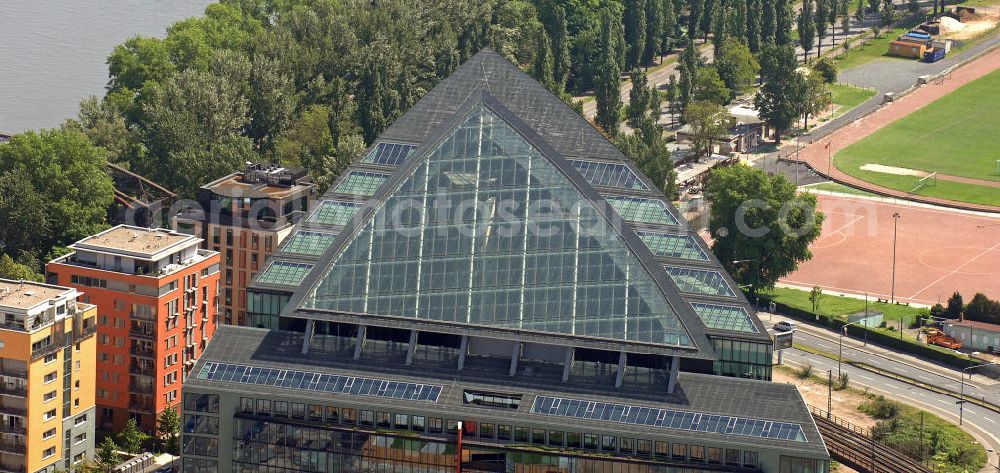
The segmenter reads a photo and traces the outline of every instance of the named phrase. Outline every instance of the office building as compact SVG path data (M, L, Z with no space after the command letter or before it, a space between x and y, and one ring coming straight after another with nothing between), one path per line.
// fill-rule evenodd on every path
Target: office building
M76 463L93 458L95 442L95 336L97 309L94 305L77 302L78 293L75 289L32 282L0 279L0 472L9 473L53 472L57 470L68 470Z
M344 172L253 281L248 310L275 328L224 327L197 364L184 390L183 471L360 471L689 472L712 471L821 473L829 470L829 454L796 387L770 382L771 342L757 316L707 247L648 178L576 112L495 52L485 49L444 80L382 134L363 157Z
M248 164L245 169L207 184L198 191L198 208L187 208L174 217L174 229L203 238L203 248L219 252L222 263L223 281L220 311L224 324L249 325L246 314L246 290L250 281L259 271L266 259L289 234L295 223L306 211L314 186L309 182L305 172L274 165Z
M97 345L96 398L99 427L108 430L120 430L129 418L135 418L143 429L152 432L155 428L156 416L166 408L179 404L182 383L215 332L218 316L219 256L217 252L199 249L200 239L190 235L159 229L117 226L69 245L72 252L47 264L48 279L52 283L72 287L84 292L83 300L97 306Z

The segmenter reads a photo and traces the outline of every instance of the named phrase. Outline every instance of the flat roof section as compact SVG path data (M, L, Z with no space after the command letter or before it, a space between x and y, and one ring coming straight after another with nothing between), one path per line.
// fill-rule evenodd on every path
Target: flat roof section
M318 403L379 406L382 410L404 412L433 410L444 416L494 421L498 415L509 421L515 418L533 425L550 425L552 429L591 430L616 435L682 438L703 442L786 449L810 456L827 457L825 445L800 394L794 385L681 372L676 393L652 392L646 387L617 387L579 380L564 383L557 377L549 381L538 376L507 376L505 364L498 376L481 367L459 371L445 367L392 363L381 357L353 359L350 355L340 356L312 352L304 358L300 351L303 337L301 333L222 325L186 381L185 390L231 392L238 396L251 391L261 396L295 398ZM465 403L464 395L467 390L517 394L523 397L516 410L493 411ZM372 381L366 384L346 386L352 377ZM565 404L554 405L553 399L563 399Z
M7 308L27 310L53 299L56 299L74 292L73 288L60 287L28 281L19 281L0 279L0 308Z
M196 237L163 229L149 229L129 226L119 225L90 237L85 238L69 246L77 250L90 250L114 253L151 259L156 255L167 251L180 249L198 241Z

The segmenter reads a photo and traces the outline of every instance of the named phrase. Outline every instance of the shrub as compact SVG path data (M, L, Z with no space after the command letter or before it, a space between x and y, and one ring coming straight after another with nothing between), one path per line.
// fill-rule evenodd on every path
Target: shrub
M897 402L887 399L881 395L870 397L857 408L861 411L877 419L885 420L895 418L900 414L901 406Z
M828 57L824 57L820 59L813 65L813 69L819 73L825 83L832 83L836 82L838 73L836 65L832 59Z
M847 372L843 372L839 375L837 384L836 389L841 390L846 389L849 385L849 375Z
M814 367L810 364L804 364L799 370L796 374L798 378L803 379L809 378L811 375Z

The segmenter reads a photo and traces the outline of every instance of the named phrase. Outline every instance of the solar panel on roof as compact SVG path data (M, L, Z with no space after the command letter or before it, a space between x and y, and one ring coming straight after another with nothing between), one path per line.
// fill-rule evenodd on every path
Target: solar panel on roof
M716 329L756 333L758 330L752 321L749 314L743 307L720 304L700 303L692 303L691 305L707 327Z
M251 385L260 385L296 389L416 401L437 402L443 387L437 385L402 382L383 379L335 375L312 372L224 363L206 362L197 378L204 380L230 382Z
M667 272L678 286L681 291L686 292L714 295L729 297L734 297L735 293L720 272L715 270L707 270L670 266L664 266Z
M625 164L615 163L596 162L580 160L570 160L570 163L594 186L612 187L628 189L643 190L648 190L648 187Z
M662 200L658 199L617 196L606 196L605 200L610 203L623 218L628 221L639 222L651 224L672 225L677 225L678 221L668 212L666 205Z
M388 178L388 174L378 173L363 171L351 171L344 180L335 187L334 192L345 194L364 196L370 196L374 194L381 184Z
M396 166L402 163L416 147L411 145L392 143L379 143L369 154L362 158L362 162L376 164Z
M289 286L296 286L302 281L312 268L313 264L295 263L284 261L273 261L260 273L256 282Z
M704 413L687 412L677 410L544 396L536 396L530 412L537 414L612 422L698 432L733 435L801 442L806 442L806 438L800 424L762 420Z
M695 260L702 261L708 261L708 257L700 247L690 235L677 235L653 232L637 231L636 233L655 255L665 257Z

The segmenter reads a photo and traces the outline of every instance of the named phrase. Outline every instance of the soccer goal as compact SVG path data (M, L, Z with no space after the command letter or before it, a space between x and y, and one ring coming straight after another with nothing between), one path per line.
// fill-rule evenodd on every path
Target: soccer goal
M936 185L937 171L919 179L916 184L908 193L913 194L919 191L925 187L930 186Z

